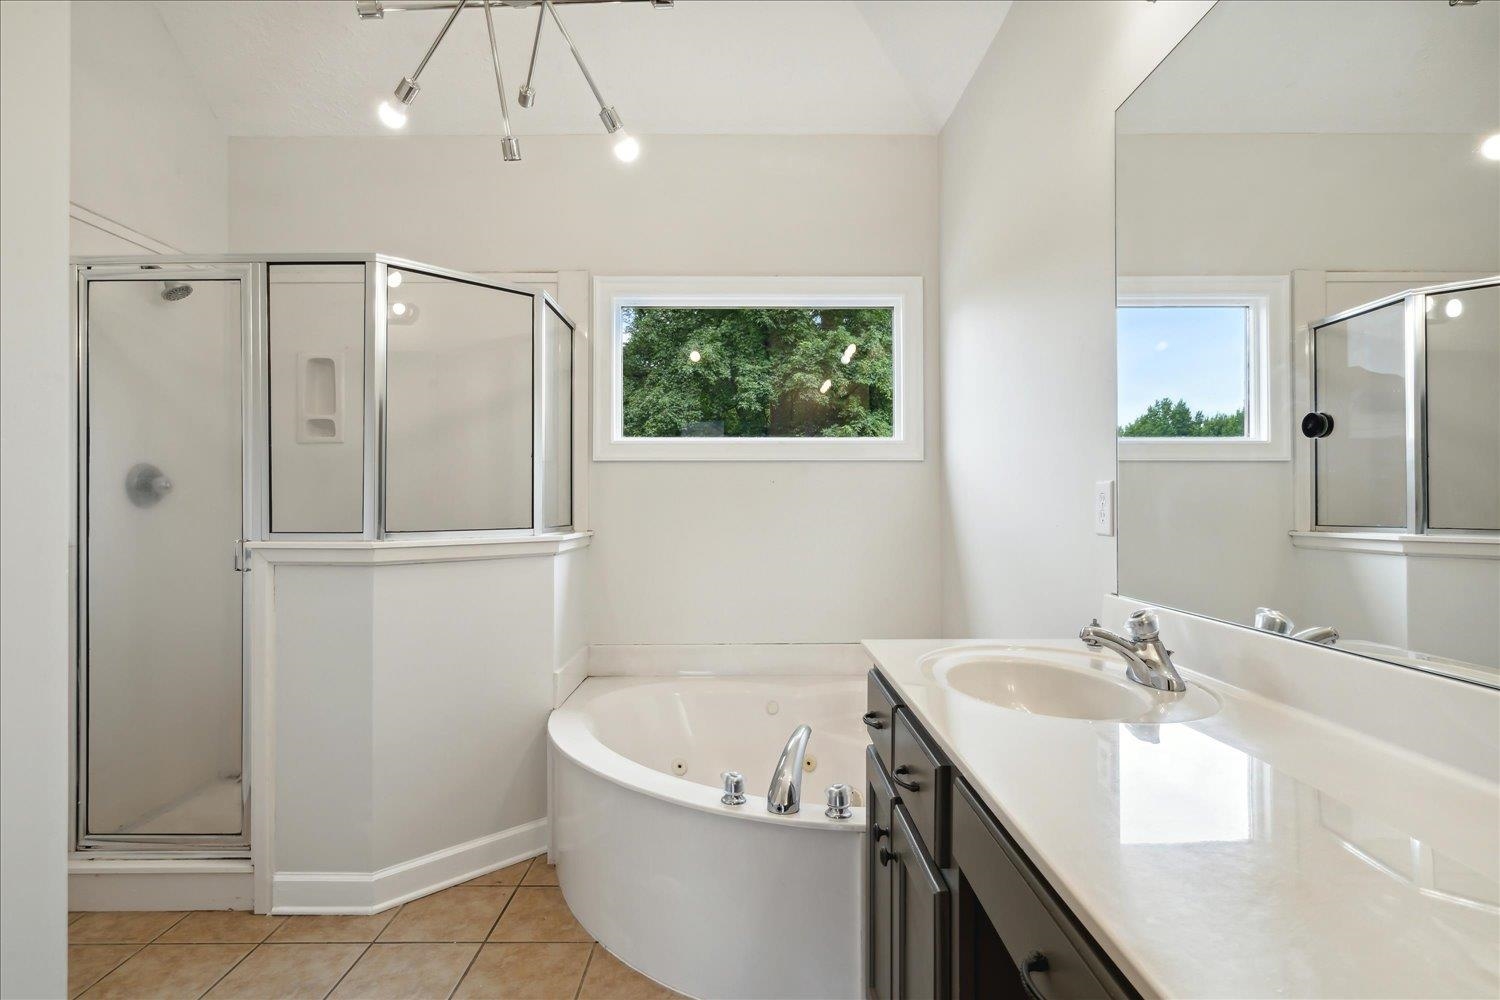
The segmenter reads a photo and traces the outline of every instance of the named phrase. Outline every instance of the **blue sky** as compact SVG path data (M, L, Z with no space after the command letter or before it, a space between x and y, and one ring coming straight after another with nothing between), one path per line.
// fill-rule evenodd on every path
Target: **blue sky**
M1186 400L1190 408L1208 414L1237 411L1245 404L1246 309L1235 307L1127 307L1118 309L1118 422L1123 425L1141 414L1151 402L1164 396Z

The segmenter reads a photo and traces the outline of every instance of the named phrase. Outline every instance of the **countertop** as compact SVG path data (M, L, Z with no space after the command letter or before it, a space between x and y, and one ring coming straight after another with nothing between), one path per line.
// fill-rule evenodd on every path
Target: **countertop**
M958 642L951 640L881 640L863 644L905 703L1139 991L1150 997L1495 997L1500 994L1500 788L1487 781L1179 666L1186 683L1210 690L1221 702L1219 712L1199 721L1159 724L1096 722L1036 715L992 705L941 686L921 661L936 649L972 645L1048 646L1075 654L1088 649L1076 641ZM1123 676L1123 663L1111 654L1095 654L1097 669Z

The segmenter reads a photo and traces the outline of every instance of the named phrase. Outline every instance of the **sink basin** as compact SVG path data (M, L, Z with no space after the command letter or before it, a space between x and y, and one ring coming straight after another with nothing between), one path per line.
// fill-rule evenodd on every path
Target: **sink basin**
M1215 714L1220 704L1209 690L1190 682L1187 692L1175 693L1158 691L1125 679L1123 661L1090 651L1040 646L963 646L936 651L922 660L921 669L943 689L1002 708L1037 715L1096 721L1141 723L1190 721Z

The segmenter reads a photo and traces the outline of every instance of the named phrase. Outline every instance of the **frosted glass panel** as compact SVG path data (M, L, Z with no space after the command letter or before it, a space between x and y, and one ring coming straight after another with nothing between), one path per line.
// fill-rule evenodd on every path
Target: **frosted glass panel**
M1407 497L1406 470L1406 419L1404 301L1316 330L1316 408L1334 417L1333 433L1315 442L1317 522L1322 526L1399 528L1406 525Z
M1426 332L1428 495L1429 525L1440 529L1500 530L1500 381L1500 287L1492 286L1426 297Z
M241 578L232 559L242 526L240 283L204 280L171 287L156 281L96 281L88 283L87 376L87 542L86 778L85 833L96 835L242 834L241 775Z
M532 296L406 271L389 296L386 427L386 527L389 532L529 528L532 524L531 487L532 407Z
M269 267L269 338L271 461L271 529L278 532L361 532L363 525L365 270L363 265L273 265Z
M572 366L573 328L549 306L543 306L543 326L545 358L545 399L543 493L544 526L550 528L569 526L573 522L571 474L572 450Z

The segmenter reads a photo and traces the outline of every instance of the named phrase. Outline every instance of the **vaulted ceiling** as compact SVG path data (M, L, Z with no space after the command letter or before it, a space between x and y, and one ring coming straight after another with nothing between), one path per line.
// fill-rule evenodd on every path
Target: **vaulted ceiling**
M609 102L617 106L628 128L639 133L936 133L944 124L1011 6L1005 0L679 0L672 8L655 9L648 3L572 4L558 10ZM161 0L155 7L201 83L211 107L230 135L281 136L387 134L375 120L374 109L404 74L410 74L446 16L446 11L390 12L381 20L360 21L351 0L219 2L215 0ZM537 104L524 112L515 107L514 92L524 78L538 11L495 6L494 16L517 134L588 133L600 129L595 103L554 25L545 25L535 80ZM407 132L422 134L493 134L500 128L498 107L482 12L465 10L424 73Z

